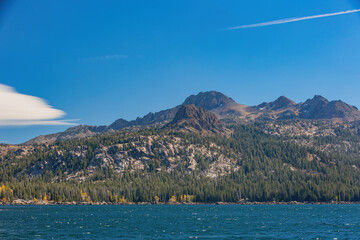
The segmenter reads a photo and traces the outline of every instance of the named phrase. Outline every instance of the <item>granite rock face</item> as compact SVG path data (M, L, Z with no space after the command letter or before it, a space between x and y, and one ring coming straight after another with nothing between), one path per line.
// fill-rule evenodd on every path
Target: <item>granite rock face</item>
M182 105L171 123L166 126L178 130L183 130L191 132L195 132L203 134L221 134L226 132L225 128L215 114L194 105Z

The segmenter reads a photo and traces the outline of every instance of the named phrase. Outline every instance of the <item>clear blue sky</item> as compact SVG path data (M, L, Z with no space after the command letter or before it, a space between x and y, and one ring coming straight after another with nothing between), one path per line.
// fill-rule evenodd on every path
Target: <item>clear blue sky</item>
M112 1L70 0L17 0L0 10L0 83L13 87L17 92L39 97L55 108L66 112L65 119L79 119L79 124L102 125L109 124L119 118L131 119L180 104L188 96L202 91L215 90L222 92L240 103L251 105L274 100L282 94L300 103L318 93L332 100L341 99L360 108L360 13L356 13L258 28L223 31L228 27L265 22L274 20L330 13L360 8L360 0L231 0L223 1L205 0L158 1L116 0ZM0 142L19 143L36 136L65 130L68 126L34 126L18 127L2 126L0 130Z

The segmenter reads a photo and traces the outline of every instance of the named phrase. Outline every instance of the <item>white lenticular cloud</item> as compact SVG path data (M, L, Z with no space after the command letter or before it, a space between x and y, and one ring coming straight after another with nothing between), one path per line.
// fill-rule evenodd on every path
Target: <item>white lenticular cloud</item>
M47 104L43 99L33 96L23 94L16 92L14 88L6 85L0 84L0 126L30 125L73 125L65 120L55 120L66 115L62 110L55 109Z
M353 13L358 12L360 12L360 9L353 9L355 10L351 10L333 13L324 14L311 16L302 17L296 18L284 19L273 21L260 23L254 24L237 26L228 28L225 30L233 30L240 29L253 28L269 26L274 25L282 24L300 21L308 20L312 19L328 17L340 15Z

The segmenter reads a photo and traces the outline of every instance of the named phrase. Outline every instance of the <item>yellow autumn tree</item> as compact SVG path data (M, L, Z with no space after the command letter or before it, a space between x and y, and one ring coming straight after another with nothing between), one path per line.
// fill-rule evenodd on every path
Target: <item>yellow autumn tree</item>
M119 200L119 203L126 203L126 199L123 197L122 196Z
M181 202L185 202L189 203L194 201L193 200L195 199L195 196L193 195L187 195L185 194L180 196L180 200Z
M91 202L91 200L87 193L82 191L81 189L81 198L83 202Z
M48 194L47 196L46 192L43 198L44 201L48 202Z
M170 203L174 203L177 202L176 197L173 195L169 200Z
M4 202L11 202L13 198L13 188L12 190L9 186L1 185L0 188L0 193L1 201Z
M2 202L6 202L6 189L4 185L3 184L0 188L0 197Z

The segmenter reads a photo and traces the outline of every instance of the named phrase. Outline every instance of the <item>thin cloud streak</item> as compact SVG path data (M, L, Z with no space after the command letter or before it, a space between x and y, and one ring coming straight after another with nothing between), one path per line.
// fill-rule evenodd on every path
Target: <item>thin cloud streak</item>
M273 21L260 23L254 24L237 26L228 28L226 30L246 29L249 28L255 28L268 26L282 24L300 21L308 20L312 19L328 17L340 15L353 13L360 12L360 9L353 9L355 10L351 10L333 13L317 15L303 17L297 18L284 19Z
M127 55L121 54L114 54L112 55L98 56L86 58L83 60L88 61L99 61L112 60L127 59L128 57Z
M7 120L0 120L0 127L7 126L38 126L42 125L57 126L71 126L80 125L71 121L79 121L79 119L74 119L76 120L36 120L32 121L26 120L11 120L13 121Z

